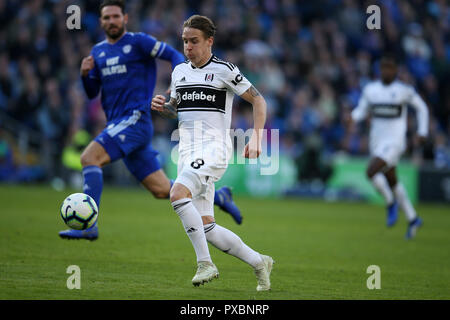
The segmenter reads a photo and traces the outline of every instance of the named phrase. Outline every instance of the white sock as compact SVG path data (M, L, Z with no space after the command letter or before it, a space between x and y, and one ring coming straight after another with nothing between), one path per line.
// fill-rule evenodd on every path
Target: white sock
M255 267L262 262L262 260L258 252L255 251L246 245L236 234L229 230L221 226L214 223L204 225L204 228L207 240L213 245L220 250L236 257L247 263L253 267Z
M404 212L408 221L410 222L416 219L417 215L415 210L411 203L407 193L402 183L398 182L394 188L395 197L399 203L400 206Z
M391 205L394 201L394 196L392 191L385 176L381 173L377 173L371 178L372 183L376 189L380 192L384 199L387 205Z
M210 255L208 246L203 227L203 223L200 215L195 207L192 203L192 200L189 198L185 198L172 202L172 206L181 219L183 226L192 243L197 257L197 261L207 261L212 262Z

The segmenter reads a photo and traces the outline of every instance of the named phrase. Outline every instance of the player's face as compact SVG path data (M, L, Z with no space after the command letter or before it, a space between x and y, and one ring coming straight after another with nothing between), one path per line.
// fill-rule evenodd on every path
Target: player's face
M213 37L206 38L202 30L186 27L183 31L182 37L184 45L184 53L189 60L196 66L200 66L208 61L211 55L211 49L213 42Z
M392 82L395 78L397 73L397 67L394 61L385 59L387 60L381 60L380 66L381 78L383 82L388 83Z
M116 6L106 6L102 8L100 20L102 29L103 29L109 38L116 39L120 37L124 33L126 24L128 20L127 14L124 15L120 7Z

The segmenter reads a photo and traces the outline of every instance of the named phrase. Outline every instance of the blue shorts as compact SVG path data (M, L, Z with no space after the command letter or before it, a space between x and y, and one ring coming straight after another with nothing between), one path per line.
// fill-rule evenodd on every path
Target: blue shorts
M153 129L151 119L149 115L142 111L134 110L132 114L110 122L107 126L94 140L103 146L110 157L112 163L121 158L130 172L140 181L144 180L148 175L162 168L161 167L157 158L158 152L152 148L151 141L153 134Z

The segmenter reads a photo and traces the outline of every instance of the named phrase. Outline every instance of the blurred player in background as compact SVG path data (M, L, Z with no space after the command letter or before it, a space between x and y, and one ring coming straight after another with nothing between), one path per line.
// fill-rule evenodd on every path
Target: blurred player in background
M184 23L182 37L184 44L184 52L189 60L173 69L170 100L167 104L164 96L158 95L152 99L152 108L167 116L178 117L180 133L178 174L170 193L170 199L175 212L179 215L185 230L193 245L197 258L198 269L192 280L193 285L197 286L218 277L219 273L210 256L207 241L220 250L236 257L253 267L258 282L257 291L270 290L270 274L273 262L271 257L260 254L249 247L233 232L215 223L213 205L214 185L225 173L231 153L232 145L229 131L231 120L233 98L235 93L253 105L254 129L249 142L245 147L243 155L247 158L257 158L261 152L261 140L266 118L266 101L250 82L243 76L234 64L220 60L212 54L212 49L216 28L212 21L205 16L193 15Z
M410 86L396 79L397 73L397 62L394 55L387 53L382 57L380 65L381 71L381 79L367 84L362 93L359 103L352 113L352 118L356 123L371 115L370 143L369 144L371 160L367 169L367 175L374 186L382 195L387 205L387 226L392 227L398 219L398 204L405 213L408 223L406 238L409 239L414 237L418 229L422 224L422 219L418 217L414 208L402 183L397 180L396 167L401 155L406 149L407 109L408 104L415 109L418 125L417 138L420 144L424 143L428 133L428 108L418 93Z
M121 158L130 172L157 198L169 198L169 193L172 183L163 172L157 159L158 152L153 149L151 143L153 132L149 103L152 96L156 80L156 57L171 62L173 68L185 60L183 55L167 44L159 41L143 33L132 33L126 31L128 16L125 12L123 0L104 0L100 6L100 22L107 39L94 46L89 57L83 58L80 71L84 88L89 98L94 99L101 90L102 105L107 119L107 127L86 148L81 156L81 161L83 168L84 185L83 192L91 196L99 206L103 186L102 167ZM231 197L231 191L227 186L214 193L216 204L232 215L237 223L241 223L241 216ZM98 238L98 228L97 224L86 230L66 230L59 233L61 238L94 240Z

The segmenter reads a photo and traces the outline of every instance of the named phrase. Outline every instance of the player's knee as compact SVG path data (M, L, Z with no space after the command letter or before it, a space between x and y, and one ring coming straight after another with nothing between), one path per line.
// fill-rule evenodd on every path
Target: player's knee
M389 185L392 189L397 185L397 180L395 176L389 175L385 175Z
M90 166L90 165L94 165L94 162L92 158L89 154L90 153L83 152L80 158L81 163L83 167Z
M182 198L179 192L174 188L173 187L170 191L170 195L169 195L171 203L172 202L174 202L178 200L182 199Z
M215 220L213 216L204 216L200 217L202 218L203 225L205 225L210 224L215 222Z
M371 167L368 167L366 171L366 175L368 179L372 179L373 177L376 173Z
M83 152L80 158L81 163L83 167L95 165L96 166L101 166L102 164L100 158L97 157L88 152Z
M176 192L178 191L172 189L170 192L170 201L173 202L180 200L184 198L182 194L180 192Z
M186 188L181 186L182 185L175 184L170 191L170 201L172 202L183 199L184 198L191 197L189 191L185 191L187 190Z

